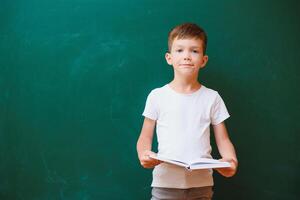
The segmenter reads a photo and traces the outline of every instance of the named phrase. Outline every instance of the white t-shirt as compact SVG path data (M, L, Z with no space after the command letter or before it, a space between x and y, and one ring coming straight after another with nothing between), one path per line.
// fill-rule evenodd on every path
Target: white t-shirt
M190 94L179 93L173 90L168 84L160 88L157 88L151 91L147 98L146 105L142 115L156 121L156 130L158 142L158 154L172 159L181 160L187 162L195 160L198 158L211 158L210 133L210 124L216 125L222 122L230 116L223 101L217 92L202 85L198 90ZM203 187L213 185L212 170L208 169L189 171L184 168L169 164L163 163L154 167L153 176L152 187L181 188Z

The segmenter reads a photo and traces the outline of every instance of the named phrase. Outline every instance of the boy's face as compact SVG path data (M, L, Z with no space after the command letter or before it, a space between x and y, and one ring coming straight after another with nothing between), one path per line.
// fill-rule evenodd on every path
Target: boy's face
M166 53L166 59L168 64L173 66L175 73L178 73L182 75L194 75L198 74L199 69L204 67L206 64L208 60L208 56L207 55L203 55L203 49L202 40L198 39L179 39L175 38L172 45L170 53Z

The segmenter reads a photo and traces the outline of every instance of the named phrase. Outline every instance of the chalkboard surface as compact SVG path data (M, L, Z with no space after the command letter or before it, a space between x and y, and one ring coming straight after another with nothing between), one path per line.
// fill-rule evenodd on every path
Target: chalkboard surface
M209 64L200 73L200 80L205 86L218 90L225 101L231 116L226 123L239 157L240 165L238 174L229 180L215 173L214 199L241 199L245 200L260 199L299 199L300 168L299 81L300 48L299 1L249 0L244 1L232 0L223 1L135 0L50 0L46 1L32 0L1 0L0 5L0 200L49 200L138 199L150 199L151 170L142 169L137 159L135 147L142 123L142 113L147 95L153 88L162 86L172 80L172 68L166 64L164 57L167 47L167 34L172 27L183 22L194 22L204 27L208 34L208 46ZM213 142L214 156L219 157Z

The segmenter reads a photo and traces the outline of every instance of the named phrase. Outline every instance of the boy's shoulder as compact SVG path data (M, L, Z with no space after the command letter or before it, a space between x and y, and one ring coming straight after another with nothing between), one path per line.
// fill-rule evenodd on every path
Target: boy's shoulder
M205 92L211 95L215 96L219 95L218 91L215 90L211 88L205 87L207 86L202 85L203 88Z
M157 95L165 93L167 88L166 89L167 85L166 83L165 85L164 85L160 87L155 88L150 91L150 94L155 95Z

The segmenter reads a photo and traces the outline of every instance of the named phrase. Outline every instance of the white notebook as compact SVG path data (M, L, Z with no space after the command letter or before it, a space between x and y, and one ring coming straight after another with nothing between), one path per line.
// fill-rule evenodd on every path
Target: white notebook
M150 156L151 158L159 160L167 163L172 164L179 166L184 167L189 170L203 169L222 168L230 167L230 163L229 162L225 162L213 159L203 158L198 159L190 163L188 163L178 160L170 159L162 156L156 155L154 156Z

